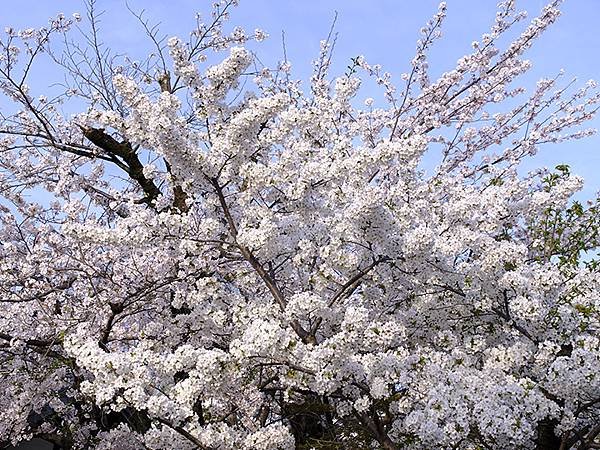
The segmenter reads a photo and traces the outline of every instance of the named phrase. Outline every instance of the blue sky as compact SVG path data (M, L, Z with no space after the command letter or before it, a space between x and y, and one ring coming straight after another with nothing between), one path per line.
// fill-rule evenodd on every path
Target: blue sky
M438 1L431 0L241 0L241 5L232 12L232 23L250 30L261 27L272 36L267 41L253 47L267 64L282 58L281 33L285 29L287 54L297 77L306 77L310 70L310 62L317 54L320 39L326 36L335 11L339 14L336 28L339 33L333 67L342 73L352 57L363 54L369 62L382 64L385 69L397 75L408 70L420 28L436 10ZM567 0L562 6L563 16L537 43L527 56L534 64L534 68L521 82L530 89L541 76L554 76L561 68L565 69L565 81L576 75L581 85L589 79L600 79L600 0ZM444 29L444 36L431 54L430 66L434 75L452 68L456 60L470 49L470 43L488 29L495 15L496 0L447 0L448 16ZM546 147L527 167L552 166L563 163L570 164L573 172L585 177L586 186L579 198L591 198L600 188L600 135L585 140ZM106 43L118 51L140 56L151 51L148 42L136 21L127 10L124 0L97 0L97 8L105 10L102 33ZM160 22L164 34L186 37L193 26L195 12L208 13L211 1L207 0L129 0L130 7L135 10L144 9L151 22ZM0 25L19 28L43 26L49 17L61 12L68 14L86 11L80 0L57 0L53 1L21 0L4 9ZM35 94L42 94L52 77L46 67L37 67L38 76L30 82ZM528 11L531 18L546 3L541 0L520 0L517 6ZM600 118L596 118L589 126L600 128Z

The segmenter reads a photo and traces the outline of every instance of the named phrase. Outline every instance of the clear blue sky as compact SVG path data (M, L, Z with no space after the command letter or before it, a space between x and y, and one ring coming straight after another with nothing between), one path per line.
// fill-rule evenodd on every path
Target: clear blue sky
M287 53L297 77L305 77L310 69L310 62L318 52L319 40L326 36L335 11L339 12L336 29L339 33L334 62L339 72L343 72L350 58L362 53L370 63L381 63L386 70L398 75L408 69L420 28L436 10L438 2L434 0L241 0L241 6L232 12L232 23L251 30L259 26L271 35L269 40L253 47L267 64L281 58L281 31L285 29ZM533 71L523 79L524 86L533 87L537 79L543 76L553 76L563 67L566 72L564 80L577 76L581 84L592 78L600 80L600 0L565 0L562 17L537 43L527 56L534 64ZM470 43L488 29L494 18L496 0L447 0L448 16L444 29L444 37L434 49L430 63L434 75L450 69L458 58L470 49ZM600 188L600 135L585 140L546 147L528 167L546 166L552 167L560 163L570 164L574 172L586 178L586 186L580 198L591 198ZM104 41L118 51L140 56L151 50L138 24L125 7L125 0L97 0L98 8L107 10L103 20ZM161 28L165 34L186 37L193 26L195 12L208 13L211 1L207 0L129 0L129 5L135 10L145 9L147 17L153 22L162 22ZM69 15L74 12L84 13L84 4L78 0L58 0L52 1L20 0L3 9L0 25L21 28L44 25L49 17L59 12ZM532 18L546 2L541 0L521 0L517 6L528 11ZM32 80L33 93L41 94L50 77L38 67L42 76ZM596 118L589 126L600 128L600 119Z

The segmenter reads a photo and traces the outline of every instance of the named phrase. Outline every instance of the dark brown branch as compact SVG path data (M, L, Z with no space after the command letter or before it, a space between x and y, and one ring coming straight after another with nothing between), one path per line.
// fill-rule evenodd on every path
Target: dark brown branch
M24 341L26 345L36 347L40 347L45 348L50 347L56 343L55 341L40 339L25 339ZM16 338L6 333L0 332L0 339L2 339L9 342Z
M71 288L75 281L75 278L64 281L63 283L62 283L43 292L38 293L32 295L28 297L22 297L17 293L13 293L11 294L16 295L20 298L16 299L12 298L8 299L0 298L0 303L24 303L34 301L39 301L43 300L47 297L54 293L62 291Z
M398 450L397 446L389 437L381 424L378 419L376 419L377 416L375 412L372 419L368 414L361 414L355 413L360 422L361 422L368 428L379 443L382 449L389 450Z
M171 166L168 161L165 160L166 170L171 175L173 182L173 206L181 212L185 212L189 211L189 205L187 204L188 196L181 186L178 182L177 178L172 173Z
M62 360L74 361L73 359L65 356L51 349L53 346L58 344L58 340L50 340L38 339L32 338L34 339L22 339L25 344L35 352L44 356L48 356ZM16 338L6 333L0 332L0 339L9 342ZM1 348L7 347L3 343L0 347Z
M126 171L130 178L137 182L147 196L141 201L151 206L161 193L161 192L151 179L146 178L143 172L143 166L137 154L128 141L119 142L102 129L90 127L80 127L85 137L95 145L109 154L119 157L126 165Z
M494 312L503 319L511 326L520 333L532 342L537 345L539 342L522 326L517 323L512 317L510 311L509 301L507 289L502 292L503 298L503 310L500 308L492 308L493 313Z
M287 303L283 293L278 286L274 278L273 279L254 255L250 249L242 245L236 244L245 260L249 263L265 284L282 311L285 309ZM229 208L221 187L216 178L206 177L213 187L218 198L224 216L229 228L231 235L235 242L237 235L237 227ZM315 343L311 336L301 325L296 319L290 324L298 336L306 343Z
M360 284L363 277L379 264L387 260L387 257L380 257L371 264L356 274L340 287L338 291L333 296L327 304L331 308L342 296L348 297L353 293ZM322 318L320 316L311 328L309 334L312 340L316 341L316 334L322 322Z
M186 439L194 444L198 449L205 450L210 450L210 448L202 444L202 442L182 427L174 425L163 419L157 418L156 420L162 424L165 425L175 431Z

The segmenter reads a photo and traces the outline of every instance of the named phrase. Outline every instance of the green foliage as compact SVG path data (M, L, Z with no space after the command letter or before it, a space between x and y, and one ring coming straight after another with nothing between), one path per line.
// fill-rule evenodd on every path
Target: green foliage
M548 208L536 223L532 224L533 237L536 241L537 259L541 261L547 261L555 257L560 266L567 270L572 269L583 264L593 271L599 267L599 261L595 259L584 260L585 253L597 248L600 243L600 208L597 201L586 206L578 201L573 201L567 209L553 208ZM570 170L568 165L559 165L555 167L557 172L551 173L542 180L542 189L546 192L550 192L561 180L570 176Z

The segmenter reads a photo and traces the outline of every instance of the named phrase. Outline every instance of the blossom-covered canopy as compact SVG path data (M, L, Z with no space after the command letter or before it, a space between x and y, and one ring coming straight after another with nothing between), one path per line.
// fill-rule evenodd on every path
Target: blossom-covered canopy
M264 40L265 32L224 31L232 1L220 0L206 23L200 19L188 42L172 37L166 46L142 15L138 17L157 49L145 64L122 59L99 44L94 2L90 2L88 48L68 30L82 18L56 17L46 29L8 30L0 42L0 90L16 104L15 114L3 113L0 134L0 442L15 443L36 435L67 449L484 449L597 449L600 430L600 280L593 252L598 246L598 206L570 200L583 183L565 166L523 174L519 164L545 144L589 135L581 125L593 115L600 100L592 81L581 87L563 81L562 72L526 91L514 81L532 66L522 55L559 15L558 0L549 4L529 24L511 1L500 3L494 25L452 69L430 81L426 55L445 19L445 4L424 28L412 63L396 89L391 75L361 56L353 59L345 75L329 75L333 39L324 40L308 85L294 79L288 61L267 69L243 46L248 39ZM39 96L26 82L42 55L64 69L66 88L59 96ZM381 87L381 98L363 98L360 82L374 82ZM434 170L423 171L424 154L437 156Z

